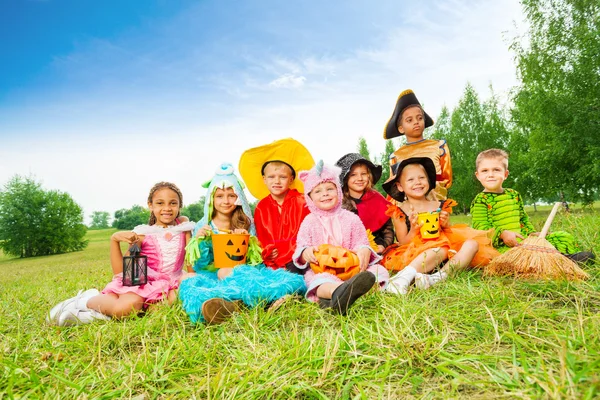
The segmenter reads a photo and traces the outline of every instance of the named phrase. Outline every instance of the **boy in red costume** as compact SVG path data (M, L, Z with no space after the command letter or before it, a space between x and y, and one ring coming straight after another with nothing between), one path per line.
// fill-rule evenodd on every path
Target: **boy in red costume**
M239 170L251 194L256 198L260 200L255 210L254 218L258 240L263 248L262 255L265 265L273 269L284 268L292 272L303 274L303 270L298 270L292 261L292 256L296 248L296 241L299 228L306 215L310 214L303 193L303 185L296 177L296 170L308 170L314 166L314 160L306 148L294 139L283 139L270 144L250 149L244 152L240 159Z

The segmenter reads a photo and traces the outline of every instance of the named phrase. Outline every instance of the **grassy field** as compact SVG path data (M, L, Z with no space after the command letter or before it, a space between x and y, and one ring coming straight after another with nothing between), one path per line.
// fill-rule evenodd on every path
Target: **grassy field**
M482 278L480 271L463 272L426 292L413 291L405 298L375 293L360 300L347 317L339 317L301 300L290 301L274 314L257 308L239 314L221 326L191 325L181 308L163 306L145 316L66 328L48 326L43 319L52 305L84 288L103 287L111 277L108 255L108 241L113 230L88 232L89 246L84 252L19 260L0 256L0 398L227 398L234 399L277 398L365 398L597 398L600 393L600 264L587 265L592 278L586 282L530 282L499 278ZM573 232L585 247L600 253L599 214L593 210L578 210L569 216L559 216L553 227ZM549 210L542 208L532 216L538 228Z

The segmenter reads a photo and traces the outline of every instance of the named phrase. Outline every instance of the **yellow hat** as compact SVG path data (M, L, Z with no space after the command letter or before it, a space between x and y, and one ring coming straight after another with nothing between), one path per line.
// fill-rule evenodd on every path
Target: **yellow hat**
M302 170L309 170L316 164L308 150L299 142L291 138L287 138L275 141L269 144L249 149L244 152L241 156L238 169L248 189L253 196L259 200L264 198L270 194L264 182L262 177L264 170L265 164L272 161L279 161L291 166L295 174ZM298 179L294 179L291 187L303 193L303 183Z

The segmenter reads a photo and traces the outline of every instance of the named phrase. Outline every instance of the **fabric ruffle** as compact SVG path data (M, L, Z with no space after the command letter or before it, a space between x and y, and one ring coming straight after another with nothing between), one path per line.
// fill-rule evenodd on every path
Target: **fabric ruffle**
M202 311L202 304L212 298L222 298L229 301L240 300L249 307L254 307L262 303L269 303L289 294L303 294L306 289L303 276L291 273L283 269L272 270L261 265L257 267L242 265L234 268L232 274L223 280L218 280L216 272L201 271L181 283L179 293L184 309L189 316L192 323L203 322Z

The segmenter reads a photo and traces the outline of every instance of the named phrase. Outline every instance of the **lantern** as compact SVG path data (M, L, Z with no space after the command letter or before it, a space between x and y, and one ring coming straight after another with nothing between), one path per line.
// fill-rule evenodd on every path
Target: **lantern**
M134 242L129 249L129 255L123 257L123 269L122 282L123 286L139 286L147 283L147 257L144 255L140 255L140 247Z
M426 212L418 213L418 223L421 224L420 232L423 239L428 239L437 238L440 236L439 227L439 219L440 211L433 211L431 212Z
M314 254L319 264L310 264L312 270L316 273L329 273L338 277L343 280L347 280L358 273L360 270L360 262L358 256L354 252L339 246L335 246L327 244L322 244Z
M212 234L212 240L214 259L214 264L215 268L231 268L237 265L245 263L250 235L248 234Z

